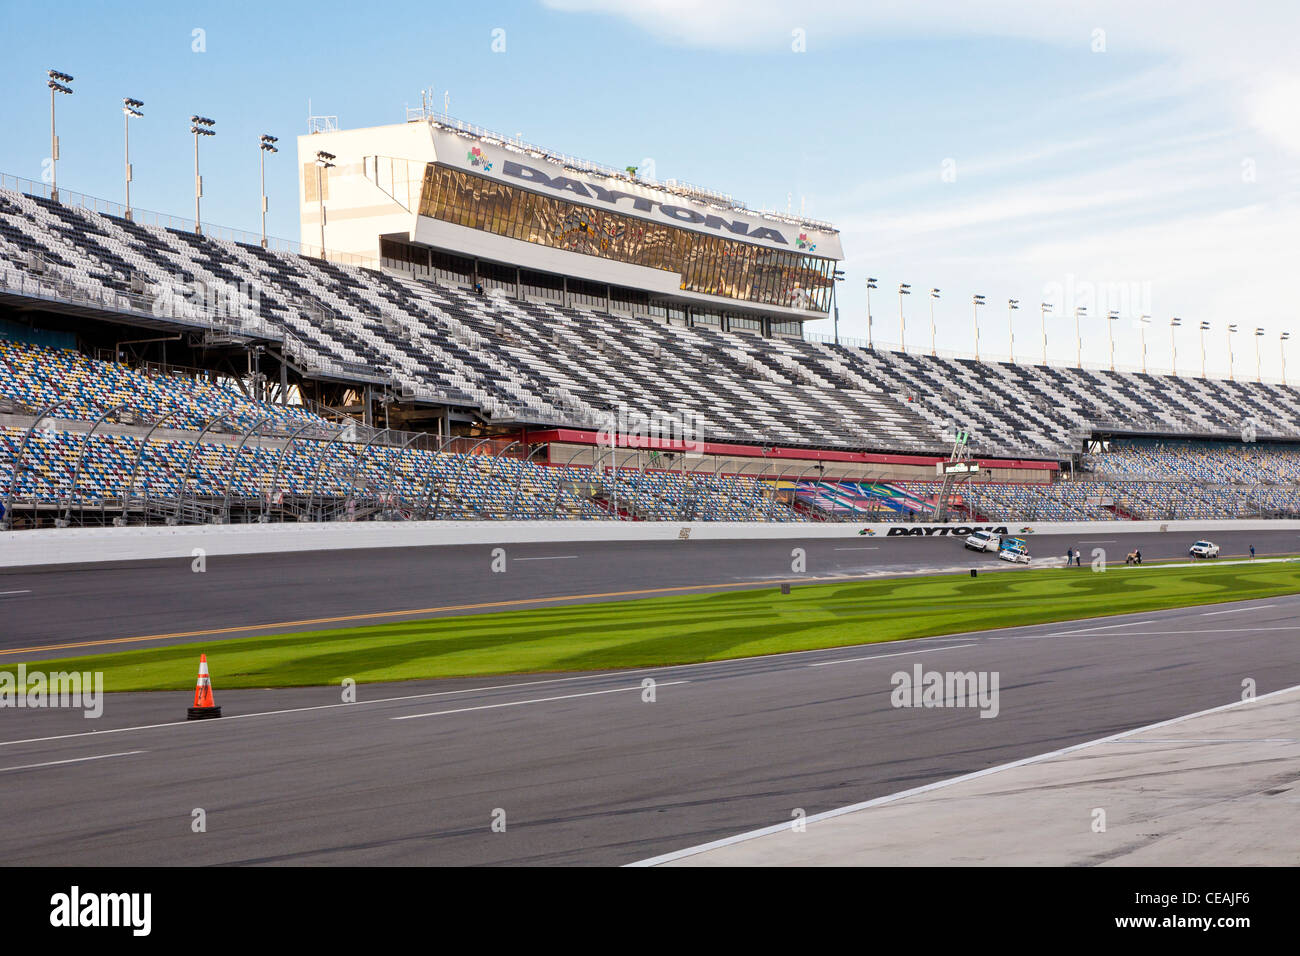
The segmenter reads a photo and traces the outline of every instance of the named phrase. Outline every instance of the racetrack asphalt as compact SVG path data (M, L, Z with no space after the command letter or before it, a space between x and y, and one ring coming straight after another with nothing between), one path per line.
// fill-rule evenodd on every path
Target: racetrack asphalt
M846 524L844 538L543 544L506 545L506 572L492 572L492 545L378 549L207 557L203 573L195 573L189 551L167 560L0 570L0 662L305 630L535 606L764 586L791 578L792 549L805 549L808 580L965 571L969 568L1016 570L993 555L965 550L958 539L943 537L863 537ZM1064 558L1067 547L1083 552L1085 566L1099 547L1113 564L1137 546L1146 560L1186 558L1195 535L1184 533L1104 533L1028 537L1035 561ZM1245 554L1252 543L1259 555L1300 553L1300 534L1294 531L1232 532L1213 533L1225 557Z
M1262 694L1300 683L1300 595L1212 606L640 671L360 686L357 703L342 703L340 687L224 692L213 674L222 720L184 722L188 693L111 694L97 721L70 709L0 710L0 859L12 866L63 864L621 864L809 815L1238 700L1247 680ZM892 674L914 668L998 673L999 715L988 720L971 708L902 708L891 706ZM207 830L192 831L198 809Z

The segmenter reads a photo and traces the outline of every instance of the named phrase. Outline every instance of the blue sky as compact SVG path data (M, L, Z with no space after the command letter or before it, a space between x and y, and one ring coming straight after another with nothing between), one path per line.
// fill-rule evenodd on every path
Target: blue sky
M216 118L218 135L203 143L205 221L254 231L258 228L257 135L272 132L290 147L268 165L271 233L297 239L291 138L304 132L309 103L345 128L401 121L424 87L449 92L453 116L616 167L653 161L655 174L727 191L754 207L792 207L841 225L847 258L841 301L841 334L866 337L864 277L880 280L872 301L877 339L899 341L898 282L914 286L906 310L909 349L929 348L928 288L942 289L936 312L938 347L968 352L974 346L971 294L985 294L980 344L985 355L1008 352L1007 298L1021 300L1015 323L1017 354L1040 354L1039 302L1050 300L1049 356L1062 362L1074 360L1073 307L1082 304L1085 361L1109 362L1106 310L1124 313L1113 326L1119 364L1140 362L1138 314L1150 313L1149 362L1169 367L1169 316L1183 317L1178 367L1200 367L1196 324L1207 319L1210 369L1227 369L1226 324L1234 321L1237 375L1255 375L1254 327L1265 327L1263 374L1279 374L1277 334L1299 327L1292 275L1300 258L1300 73L1289 46L1300 33L1300 4L1096 1L1081 8L1009 0L891 3L647 0L548 0L501 4L234 3L65 3L56 30L31 30L1 61L0 171L37 180L49 151L46 68L72 73L76 94L59 98L60 186L120 202L122 194L122 96L145 100L145 119L132 123L133 205L182 216L192 216L190 113ZM0 10L11 25L20 19L18 4L5 0ZM495 29L505 30L505 52L492 52Z

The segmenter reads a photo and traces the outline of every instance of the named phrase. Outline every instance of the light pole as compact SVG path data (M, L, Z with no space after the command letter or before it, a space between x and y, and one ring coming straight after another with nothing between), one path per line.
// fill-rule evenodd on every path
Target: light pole
M932 356L937 356L936 343L936 330L934 312L934 302L940 298L940 289L936 288L932 288L929 295L930 301L930 320L931 332Z
M1142 360L1142 371L1145 375L1147 371L1147 349L1145 337L1145 328L1151 321L1151 315L1144 314L1140 316L1138 321L1141 338Z
M202 195L202 180L199 170L199 140L201 136L212 136L216 134L213 128L215 120L197 115L191 115L191 131L194 135L194 165L195 187L195 235L202 235L200 216L200 202Z
M975 294L972 299L973 305L974 320L975 340L975 361L980 361L979 343L978 308L985 303L985 297L980 294Z
M1075 308L1076 331L1076 368L1082 369L1081 360L1081 340L1080 319L1082 315L1086 314L1086 307L1080 306Z
M1053 312L1053 306L1048 303L1044 302L1040 304L1040 313L1041 325L1043 366L1046 367L1048 363L1047 356L1047 345L1046 314Z
M279 152L274 144L278 141L277 137L266 134L259 136L259 157L261 192L261 244L264 249L268 247L268 242L266 228L266 216L269 206L265 190L265 154Z
M1257 364L1257 383L1262 382L1261 370L1260 339L1265 333L1264 328L1256 327L1254 335L1255 337Z
M1113 323L1119 319L1119 312L1115 310L1110 310L1107 316L1107 325L1109 340L1110 362L1110 371L1115 372L1114 351Z
M131 118L142 118L143 114L140 109L145 103L134 98L124 98L122 111L124 116L124 149L125 171L125 219L132 220L130 193L130 186L133 179L133 170L130 162L129 149L129 122Z
M51 200L58 201L57 180L57 163L60 152L55 120L55 94L72 95L74 91L68 85L75 79L70 75L54 70L47 70L48 78L47 85L50 91L51 149Z
M1210 322L1202 320L1200 323L1200 344L1202 356L1202 378L1206 378L1206 361L1205 338L1205 332L1210 329Z
M1285 331L1280 333L1280 349L1281 365L1282 383L1285 388L1286 385L1285 347L1285 342L1290 338L1290 333Z
M876 278L868 277L866 281L867 310L868 328L868 350L873 349L872 335L873 323L870 302L870 291L874 289L878 288Z
M334 168L333 160L337 157L333 154L323 151L317 151L315 160L320 221L320 257L325 260L325 209L323 199L323 169Z
M1014 351L1014 335L1013 312L1019 310L1019 299L1008 299L1008 306L1009 347L1009 358L1011 364L1015 364Z
M832 296L834 328L834 341L835 345L839 345L838 327L839 315L837 292L838 283L844 279L845 273L841 270L835 268L832 272Z
M905 319L903 307L903 297L911 294L910 289L910 284L904 283L900 283L899 290L900 318L900 347L903 354L906 354L905 337Z
M1232 340L1232 336L1236 333L1238 326L1234 322L1227 325L1227 335L1229 366L1229 377L1230 381L1235 381L1234 372L1234 360Z
M1171 334L1171 370L1174 375L1177 376L1176 363L1176 356L1177 358L1175 335L1174 330L1182 325L1181 318L1173 317L1170 322Z

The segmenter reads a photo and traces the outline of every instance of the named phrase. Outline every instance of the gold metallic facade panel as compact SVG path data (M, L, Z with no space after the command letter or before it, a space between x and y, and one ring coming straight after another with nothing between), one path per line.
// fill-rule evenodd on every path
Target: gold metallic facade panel
M741 301L821 312L829 311L833 260L763 247L547 197L447 167L431 164L426 167L419 214L439 220L549 247L675 273L682 291L725 297Z

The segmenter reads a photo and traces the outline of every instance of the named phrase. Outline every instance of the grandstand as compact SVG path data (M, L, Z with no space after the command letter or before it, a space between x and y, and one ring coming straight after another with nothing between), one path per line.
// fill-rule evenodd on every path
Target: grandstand
M1076 520L1299 515L1300 393L1285 385L918 355L804 336L801 322L826 315L840 244L830 224L752 211L728 197L676 183L655 183L421 114L404 126L301 139L300 157L328 144L341 158L315 193L310 161L303 165L303 236L321 228L312 210L379 204L382 214L346 217L328 254L158 217L26 181L0 177L0 494L11 526L297 520L552 518L650 520L929 520L943 510L935 467L963 431L982 471L958 488L947 509L970 519ZM706 423L700 442L609 433L615 409ZM496 218L465 211L471 200L498 210ZM662 239L678 258L646 250ZM404 142L407 159L383 156Z

